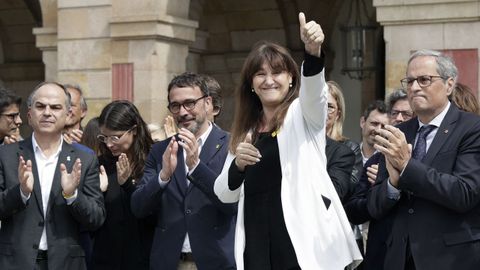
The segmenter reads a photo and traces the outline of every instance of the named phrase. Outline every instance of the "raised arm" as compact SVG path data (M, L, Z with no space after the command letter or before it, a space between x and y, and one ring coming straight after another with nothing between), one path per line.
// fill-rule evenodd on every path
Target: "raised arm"
M327 95L328 87L325 81L324 72L324 56L320 50L324 40L324 35L321 26L313 20L306 23L305 16L303 13L299 13L300 33L301 39L305 46L305 60L302 66L302 74L300 92L300 102L305 120L317 130L324 128L325 126L327 111Z

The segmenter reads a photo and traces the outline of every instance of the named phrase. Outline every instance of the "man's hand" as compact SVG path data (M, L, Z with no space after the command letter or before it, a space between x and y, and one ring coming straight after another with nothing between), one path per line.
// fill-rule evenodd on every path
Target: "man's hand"
M300 36L302 41L305 45L305 49L308 54L318 57L320 57L321 53L321 47L323 43L324 39L324 34L322 29L320 25L314 21L309 21L307 24L306 21L305 16L303 12L299 12L299 16L300 32Z
M388 158L386 158L386 167L389 174L389 178L390 184L396 188L398 188L398 186L400 175L400 171L399 171L395 168L392 165Z
M162 157L162 169L160 173L160 179L163 181L169 181L171 176L175 170L178 162L177 160L178 144L176 141L175 137L172 137Z
M177 135L177 127L175 123L174 119L172 116L168 115L165 119L164 124L164 128L166 136L166 138L168 138L174 136L176 133Z
M131 165L130 164L127 156L125 153L121 153L119 157L117 163L116 161L117 176L117 180L119 184L119 185L123 185L131 175L132 173Z
M106 192L108 188L108 177L105 169L103 165L101 165L100 168L99 176L100 182L100 189L102 192Z
M367 167L367 171L366 172L368 179L369 182L372 186L375 182L377 177L378 171L378 164L374 164L369 167Z
M82 139L83 135L83 131L79 129L74 129L70 131L63 134L64 136L65 141L70 144L71 144L74 142L80 143Z
M32 164L31 160L29 160L25 161L21 155L19 158L18 175L20 186L21 191L24 196L27 197L30 195L33 190L34 179L32 171Z
M181 128L179 131L179 137L180 141L178 141L178 144L185 150L186 154L186 164L189 170L193 169L198 163L199 161L199 146L197 140L197 139L194 134L185 128Z
M81 170L81 162L79 158L77 158L73 166L71 173L68 173L66 167L63 163L61 165L60 163L61 177L61 184L63 191L64 198L65 197L69 197L73 196L75 191L79 185L80 184Z
M4 144L10 144L15 143L19 141L19 136L18 136L14 134L6 136L4 138Z
M245 137L244 141L237 146L235 154L236 154L235 163L239 171L243 172L244 171L246 166L249 165L253 165L260 161L261 155L257 148L256 147L252 145L252 137L251 133L247 133L246 137Z
M404 169L411 157L412 148L410 144L407 143L405 138L404 133L397 128L391 125L386 125L384 128L375 130L379 134L375 136L375 143L374 145L375 149L385 155L386 159L388 159L393 168L394 168L401 172Z

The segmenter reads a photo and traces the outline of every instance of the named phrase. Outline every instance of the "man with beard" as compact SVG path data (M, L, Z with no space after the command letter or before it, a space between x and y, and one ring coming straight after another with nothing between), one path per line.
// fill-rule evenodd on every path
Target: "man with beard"
M22 120L19 113L21 102L21 98L15 95L8 90L4 89L0 89L0 145L12 143L16 142L20 140L20 136L17 135L18 129L22 123Z
M389 120L386 106L384 102L380 100L375 100L368 105L363 114L360 120L360 126L362 130L362 141L360 145L363 161L364 166L366 162L376 151L374 147L375 140L374 139L377 134L376 130L384 126L389 123Z
M224 204L219 201L213 190L214 181L220 173L227 155L229 135L207 119L208 109L212 100L202 76L192 73L185 73L173 78L168 87L168 107L179 129L178 134L154 145L145 164L144 175L131 200L133 213L140 218L157 213L157 229L154 237L150 259L150 269L201 269L236 269L233 252L236 204Z

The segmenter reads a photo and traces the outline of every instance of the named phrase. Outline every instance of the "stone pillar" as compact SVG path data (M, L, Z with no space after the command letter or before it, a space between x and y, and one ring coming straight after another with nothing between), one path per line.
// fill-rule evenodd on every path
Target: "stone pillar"
M64 83L78 84L83 90L89 107L88 114L85 120L98 115L103 107L111 100L111 44L109 23L112 11L110 0L58 0L58 51L57 53L58 65L57 77L59 82Z
M438 50L465 49L480 49L480 41L475 33L480 32L480 19L479 0L454 1L430 0L402 1L394 0L374 0L373 4L377 9L377 21L384 26L384 34L386 45L386 82L387 94L400 86L400 79L404 77L409 56L412 51L425 48Z
M189 45L195 41L195 31L198 26L196 21L188 20L188 7L189 1L181 0L171 0L167 1L155 0L136 1L122 0L112 1L112 16L110 20L111 52L111 58L112 64L133 63L134 93L134 100L146 122L162 124L167 112L167 85L173 77L185 71L189 49Z
M57 32L56 28L44 27L39 28L33 28L33 34L36 35L36 47L42 51L42 56L43 62L45 66L45 81L57 81Z

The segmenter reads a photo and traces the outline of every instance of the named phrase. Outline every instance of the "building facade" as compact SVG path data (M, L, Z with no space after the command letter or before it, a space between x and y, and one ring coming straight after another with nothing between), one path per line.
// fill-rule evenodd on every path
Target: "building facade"
M114 99L131 99L138 107L148 123L162 123L167 113L166 88L172 77L187 70L213 75L223 87L224 109L217 123L229 130L234 106L233 94L244 59L255 42L265 39L277 42L289 48L300 64L303 52L298 32L298 11L304 11L309 19L315 20L321 24L326 35L325 48L327 52L327 77L340 83L346 96L347 110L345 133L354 139L359 139L359 118L364 105L374 99L383 98L385 94L400 86L399 80L404 77L406 62L411 51L421 48L439 49L450 53L461 67L461 81L478 91L478 52L480 37L474 34L480 29L480 0L365 0L367 12L379 27L379 44L375 53L382 63L371 77L361 81L351 79L341 72L343 51L340 27L348 18L352 0L266 0L262 1L204 0L8 0L0 2L0 82L26 98L33 87L42 80L79 84L83 88L89 105L88 119L99 114L104 105Z

